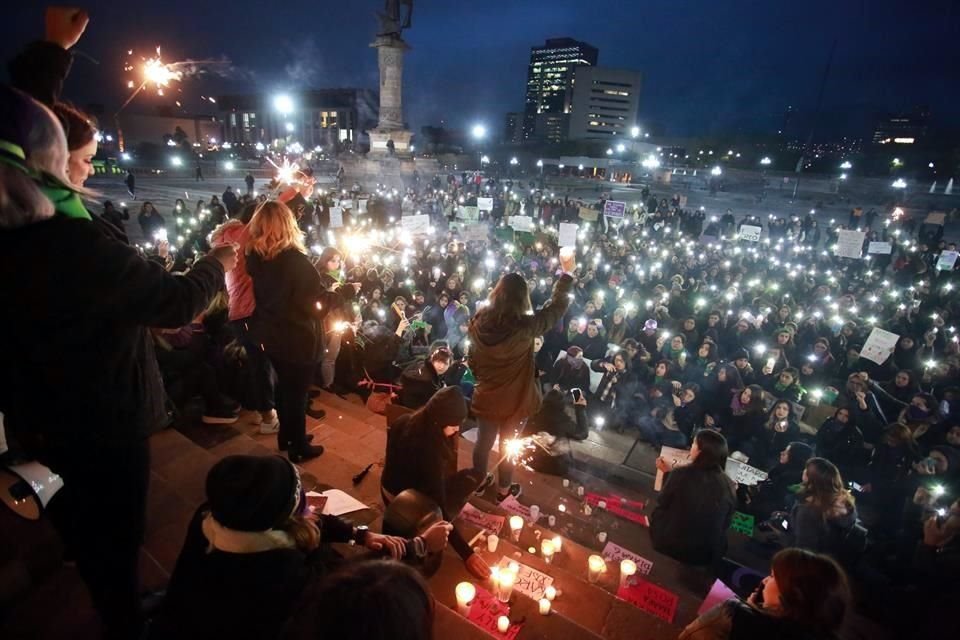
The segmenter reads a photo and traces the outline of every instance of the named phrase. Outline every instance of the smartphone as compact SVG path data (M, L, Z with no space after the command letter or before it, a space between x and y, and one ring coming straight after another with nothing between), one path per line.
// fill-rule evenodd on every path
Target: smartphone
M788 530L789 526L788 520L784 519L783 519L780 524L781 524L783 530L786 531Z
M572 388L571 393L573 397L575 403L580 401L582 397L582 390L579 388Z
M936 511L937 524L942 526L946 518L947 512L946 508L938 508Z
M863 488L860 484L852 481L848 483L850 488L854 491L858 492L862 492Z
M774 368L776 362L776 358L772 357L771 357L766 360L766 364L765 368L768 369L772 371Z

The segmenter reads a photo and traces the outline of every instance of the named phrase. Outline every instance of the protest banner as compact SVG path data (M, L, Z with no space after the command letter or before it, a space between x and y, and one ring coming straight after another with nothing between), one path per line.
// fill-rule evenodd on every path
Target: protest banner
M329 209L330 229L342 228L344 226L343 219L343 211L341 207L333 207Z
M570 223L560 223L559 226L558 245L561 247L576 247L577 235L579 231L579 225Z
M641 556L610 541L608 541L602 550L601 555L608 564L618 566L621 560L625 559L629 559L635 562L640 575L649 575L653 566L653 562L646 559Z
M604 216L612 218L623 218L626 210L626 202L609 200L604 203L603 212Z
M515 231L532 232L534 231L534 225L533 218L529 216L511 216L509 219L509 226L513 228Z
M469 221L475 221L479 220L479 208L474 206L459 206L457 212L457 219Z
M505 522L505 516L487 513L467 503L459 515L459 519L471 524L487 532L499 535Z
M868 246L868 254L892 254L892 243L888 242L875 242L871 241Z
M739 235L740 239L753 242L759 242L762 234L762 227L751 225L741 225Z
M881 366L893 353L900 336L891 332L875 327L871 332L863 346L860 352L860 356Z
M522 563L517 562L519 566L514 589L534 600L536 602L543 598L547 587L552 585L554 580L551 576L537 570ZM498 565L502 568L508 567L511 563L516 561L504 555Z
M492 593L480 586L476 586L476 591L467 616L468 619L492 636L509 640L514 640L522 628L522 624L512 622L506 633L500 633L498 626L498 621L501 616L510 616L510 609L508 605L500 602Z
M747 514L737 511L735 511L732 518L730 528L732 530L743 534L749 537L753 536L755 522L755 518L753 515Z
M468 242L472 241L481 242L486 242L488 239L488 227L484 224L467 224L462 228L461 233L463 239Z
M728 456L725 467L725 472L735 483L746 485L755 485L760 482L767 479L768 473Z
M514 496L510 496L499 504L500 508L514 515L519 515L526 521L532 524L531 512L529 507L524 505L517 500Z
M617 597L658 618L672 624L674 619L679 601L678 595L642 579L638 579L633 583L620 586L617 592Z
M663 446L660 452L660 457L665 459L669 467L674 468L688 465L691 463L689 450ZM654 487L655 491L661 491L665 474L658 469L656 475Z
M494 199L490 197L486 197L484 198L477 198L477 204L476 206L479 211L483 211L492 212Z
M401 217L401 228L412 235L427 235L430 225L430 217L427 215L414 215L412 216L405 216Z
M942 212L929 212L924 221L925 224L929 224L944 225L946 215Z
M958 251L944 251L942 251L936 264L936 269L940 271L948 271L953 269L958 257Z
M836 256L856 259L860 259L862 255L862 248L866 232L853 230L838 230L837 246L835 253Z
M582 220L592 222L597 221L599 216L599 212L595 209L587 207L579 207L579 218Z

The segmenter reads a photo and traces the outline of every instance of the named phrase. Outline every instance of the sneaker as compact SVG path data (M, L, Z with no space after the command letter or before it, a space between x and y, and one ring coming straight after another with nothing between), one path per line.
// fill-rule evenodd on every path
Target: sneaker
M519 498L520 495L522 495L522 486L518 483L513 483L509 486L507 494L503 494L498 491L496 500L498 504L501 503L509 497L512 496L515 498Z
M492 485L494 478L493 474L488 473L481 482L475 491L475 495L479 496L483 496L488 488Z
M206 411L202 417L202 422L205 424L233 424L237 422L239 418L237 414L233 413L229 408L220 408Z
M309 406L306 410L306 415L311 416L309 417L319 420L325 419L326 413L323 409L314 409Z
M289 460L294 463L300 463L304 461L318 457L324 453L324 447L320 445L315 446L307 444L296 451L289 451L288 456Z
M288 451L290 444L285 442L278 445L278 449L281 451ZM308 434L305 436L305 440L308 445L314 440L314 434Z
M276 434L279 430L279 419L274 411L272 418L263 419L259 425L259 433L265 435Z

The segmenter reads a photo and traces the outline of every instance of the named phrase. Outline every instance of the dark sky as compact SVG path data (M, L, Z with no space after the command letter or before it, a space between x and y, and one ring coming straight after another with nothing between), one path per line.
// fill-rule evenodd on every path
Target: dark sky
M731 132L773 132L788 104L808 114L815 103L818 83L833 39L839 40L825 96L824 133L864 135L872 113L929 104L936 123L954 123L960 114L956 43L960 40L960 3L956 0L695 0L649 2L641 0L415 0L413 28L404 35L413 48L407 55L404 87L407 118L414 129L443 120L452 127L482 121L499 134L505 112L522 108L529 48L549 37L571 36L600 48L600 64L642 71L641 124L671 135ZM376 87L376 54L367 46L377 26L374 11L382 6L381 0L313 1L303 0L206 2L202 0L154 0L124 4L115 0L93 0L85 3L93 20L78 48L100 63L78 58L65 96L77 103L100 102L115 106L125 98L127 76L121 71L128 47L147 53L160 44L166 61L227 57L233 64L228 78L190 77L181 84L185 105L195 105L198 96L233 90L350 86ZM5 9L0 31L0 53L6 60L43 28L39 8ZM142 110L164 99L142 94L130 108Z

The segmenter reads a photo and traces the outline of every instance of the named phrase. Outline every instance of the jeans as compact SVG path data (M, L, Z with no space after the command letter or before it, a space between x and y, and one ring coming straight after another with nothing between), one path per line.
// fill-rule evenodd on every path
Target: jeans
M322 387L330 387L334 382L337 358L339 354L341 343L341 334L335 331L325 330L325 350L321 364Z
M519 433L519 425L509 422L494 421L477 417L478 431L478 438L473 453L473 467L475 471L485 475L487 472L489 455L494 442L499 434L500 440L499 449L501 458L505 452L505 443L508 438L516 437ZM511 484L514 466L510 461L503 459L498 466L498 487L504 492Z
M651 416L644 416L637 422L637 426L643 438L650 443L658 447L663 446L668 446L676 448L685 448L688 443L687 438L682 432L669 430L665 428L659 420Z
M306 418L307 394L313 375L314 365L310 363L292 363L269 356L277 376L276 393L276 408L279 421L278 444L287 446L291 452L302 451L306 445Z

